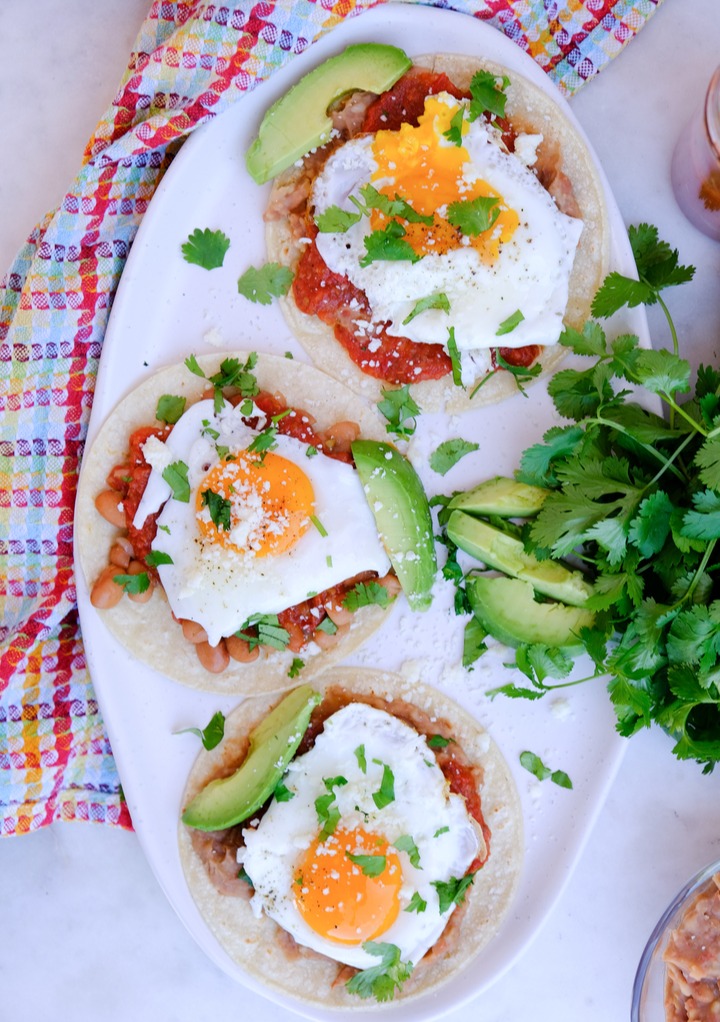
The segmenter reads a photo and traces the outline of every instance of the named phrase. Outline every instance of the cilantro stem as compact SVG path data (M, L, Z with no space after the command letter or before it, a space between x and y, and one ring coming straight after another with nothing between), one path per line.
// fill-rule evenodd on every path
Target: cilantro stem
M683 440L670 457L666 459L663 465L644 489L645 492L652 487L655 483L659 481L667 468L672 467L672 463L680 456L687 445L694 439L694 435L690 434ZM680 474L679 478L684 478ZM677 475L677 470L675 470Z
M673 412L676 412L684 418L688 424L692 426L694 430L706 438L711 435L691 416L668 394L663 394L662 397L664 397L670 407L669 425L673 428L674 420Z
M717 539L712 539L708 544L701 561L696 570L692 580L687 590L683 596L672 608L673 610L682 606L685 602L689 601L712 555Z
M667 467L674 473L678 480L685 482L685 478L681 472L672 464L672 459L668 459L659 451L653 447L638 440L630 430L611 419L605 419L600 415L594 418L589 418L585 420L588 423L595 424L607 427L630 438L634 443L638 444L648 453L652 455L658 460L662 462L664 468Z

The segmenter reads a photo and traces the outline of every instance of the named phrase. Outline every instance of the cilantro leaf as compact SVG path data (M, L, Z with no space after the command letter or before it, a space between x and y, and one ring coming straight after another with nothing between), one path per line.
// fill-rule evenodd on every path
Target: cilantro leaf
M335 800L335 788L348 784L347 779L341 776L335 777L322 779L326 789L326 794L319 797L314 801L318 822L321 826L320 840L323 841L334 833L340 821L340 812Z
M212 717L204 729L195 728L195 727L186 728L174 733L179 734L192 733L201 739L204 748L209 751L215 748L222 740L224 736L225 716L221 711L217 711Z
M412 896L410 901L404 910L404 911L409 912L421 913L425 911L427 907L427 901L422 898L419 892L415 891Z
M473 616L467 623L464 631L462 661L462 666L466 668L470 668L482 654L487 651L487 646L484 640L486 638L487 632L477 619Z
M210 489L201 492L201 502L203 507L207 507L212 521L218 530L230 532L231 526L231 510L232 506L230 500Z
M230 239L220 230L202 229L196 228L189 236L186 242L182 244L181 249L184 259L189 263L197 265L208 270L221 267L224 261L224 257L230 246Z
M392 769L386 764L379 764L383 766L383 772L380 787L372 796L374 802L377 808L381 809L395 801L394 776ZM373 761L377 763L381 762L377 760Z
M695 455L695 461L701 470L698 475L701 482L707 487L714 490L720 490L720 437L712 437L705 440Z
M464 901L467 890L474 880L475 872L465 874L462 878L450 877L449 881L433 881L432 886L436 889L438 896L440 914L444 914L453 904L460 904Z
M364 238L366 253L360 260L360 266L364 268L376 261L408 261L415 264L421 257L405 239L406 229L396 221L391 220L384 229L374 230Z
M368 209L376 208L387 217L400 217L411 223L421 223L427 226L433 226L433 215L423 215L419 213L407 202L396 194L393 200L376 189L369 183L362 187L360 191Z
M382 389L383 400L377 403L378 411L389 421L385 431L407 439L416 431L416 416L420 414L421 410L410 393L409 384L405 384L399 387L391 389Z
M447 349L451 361L453 382L455 386L463 387L462 378L462 367L461 358L455 337L454 327L450 327L448 332Z
M171 488L174 499L184 503L189 503L190 497L190 488L188 480L188 467L183 461L177 461L167 466L162 473L162 477L168 484Z
M361 220L362 214L345 210L336 205L331 205L326 210L315 217L315 222L320 232L325 233L344 233L352 226Z
M346 851L346 857L355 865L359 866L363 875L373 878L379 876L385 871L387 862L386 856L375 854L354 854Z
M156 411L156 420L169 424L175 424L180 418L184 411L186 403L186 398L173 395L162 395L158 401Z
M113 581L118 585L122 587L128 595L140 595L148 590L150 583L149 575L145 572L139 572L136 574L118 574L113 577Z
M524 314L518 309L500 324L496 332L496 337L510 333L517 328L520 323L524 321Z
M305 664L305 662L300 658L294 657L288 670L287 674L289 678L296 678L300 673Z
M361 946L370 954L381 958L380 964L360 971L347 982L346 987L349 992L365 999L373 997L379 1002L391 1001L396 993L409 978L413 969L412 963L401 962L401 950L394 944L368 941Z
M430 468L435 472L443 476L466 455L479 449L479 444L467 441L461 438L456 438L442 442L429 457Z
M430 748L437 749L441 749L447 747L454 740L436 733L427 738L427 743Z
M172 557L168 553L153 549L145 556L145 563L151 567L156 567L163 564L174 564Z
M235 634L248 643L251 650L260 645L268 646L283 651L288 645L290 638L289 632L279 624L279 619L277 615L265 614L252 614ZM257 635L253 634L248 630L252 628L256 629Z
M450 224L460 230L463 235L475 237L491 228L496 221L500 213L499 198L492 196L480 196L472 200L459 200L449 204L447 214L447 219Z
M367 583L359 582L347 593L343 601L344 606L354 613L362 607L373 605L384 607L388 606L391 601L390 595L387 589L379 583L371 580Z
M504 75L500 76L485 70L480 70L473 75L470 85L471 99L469 115L471 122L486 113L499 117L504 117L507 98L505 91L510 83L510 79Z
M289 268L274 262L269 262L260 268L250 267L242 274L237 283L238 292L252 302L267 305L271 304L273 297L280 297L287 294L293 279L293 273Z
M464 108L461 106L456 112L451 119L449 129L443 132L443 136L452 144L458 147L462 146L462 127L464 115Z
M449 314L450 310L450 304L446 294L442 292L440 292L421 299L417 302L411 312L402 321L403 325L406 325L419 315L424 312L431 309L438 309Z
M359 768L364 775L367 770L367 763L364 744L361 744L353 751L356 758Z
M523 767L535 776L538 780L543 781L549 779L558 786L570 789L572 789L572 783L566 772L559 770L552 770L544 764L540 757L529 751L524 751L520 756L520 762Z
M414 868L421 869L420 860L420 854L414 839L409 835L405 834L396 839L393 844L397 851L403 851L407 853L410 863Z

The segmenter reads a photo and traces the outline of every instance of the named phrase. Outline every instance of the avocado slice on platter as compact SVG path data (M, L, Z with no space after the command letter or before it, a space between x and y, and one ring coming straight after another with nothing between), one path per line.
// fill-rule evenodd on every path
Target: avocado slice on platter
M313 709L321 700L321 696L307 684L290 692L263 720L250 734L248 754L240 766L232 775L212 781L192 799L183 812L182 819L185 824L203 831L221 830L243 821L263 805L273 793L298 747L307 729Z
M391 87L411 66L411 61L401 49L386 44L364 43L349 46L341 53L327 60L304 76L267 110L256 137L246 155L246 169L259 185L279 174L304 155L327 141L332 131L332 120L327 111L334 102L350 91L362 90L380 94Z
M506 645L516 648L523 644L539 643L581 653L583 647L577 636L583 627L592 627L596 615L591 611L554 602L537 603L531 582L500 576L496 577L478 575L469 577L466 583L466 592L474 615L490 635Z
M447 535L456 546L488 566L515 578L530 582L537 592L572 606L582 607L593 594L593 589L579 571L569 569L558 561L550 559L540 561L532 554L525 551L523 543L518 539L457 509L451 513L446 526Z
M523 483L504 476L497 476L479 484L471 490L457 494L448 505L449 510L458 509L470 514L481 515L492 515L504 518L529 518L539 513L550 491L541 487Z
M382 441L358 440L352 444L352 455L380 536L411 608L415 610L426 610L431 604L431 591L437 571L437 564L433 533L433 526L428 500L421 482L411 463L392 445Z

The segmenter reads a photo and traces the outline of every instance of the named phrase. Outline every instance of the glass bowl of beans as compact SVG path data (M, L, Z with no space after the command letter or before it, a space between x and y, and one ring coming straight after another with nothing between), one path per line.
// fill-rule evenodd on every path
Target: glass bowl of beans
M634 982L631 1011L631 1022L716 1022L720 1019L720 860L709 865L695 876L678 892L657 923L643 952Z

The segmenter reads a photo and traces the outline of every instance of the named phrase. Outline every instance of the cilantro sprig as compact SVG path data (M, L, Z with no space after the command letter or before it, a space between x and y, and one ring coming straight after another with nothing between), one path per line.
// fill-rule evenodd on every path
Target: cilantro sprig
M602 324L593 320L581 330L566 329L560 342L588 363L555 373L548 389L563 424L554 426L522 455L517 476L521 481L545 486L550 492L538 515L521 530L527 550L540 558L573 556L594 588L586 608L595 612L594 626L581 629L578 638L592 662L592 679L605 675L620 734L629 737L654 724L673 735L675 756L696 761L708 773L720 759L720 435L720 370L700 365L694 385L690 363L681 357L676 329L663 296L667 289L692 279L694 268L686 266L652 226L643 224L629 231L639 279L612 272L598 291L592 306L595 317L608 318L623 307L658 303L667 318L671 347L645 350L634 335L607 336ZM535 699L562 686L581 684L588 679L573 677L574 653L532 643L516 649L515 664L530 682L527 686L506 685L494 691L511 697ZM658 402L669 412L666 418L657 408Z
M210 271L223 265L225 255L230 247L230 240L222 230L202 229L196 228L182 245L181 249L184 259L189 263L197 265Z
M361 970L346 983L347 991L364 999L373 997L379 1002L391 1001L396 993L409 978L413 969L412 962L402 962L400 949L395 945L389 943L368 941L362 944L363 949L372 955L381 958L380 964Z

